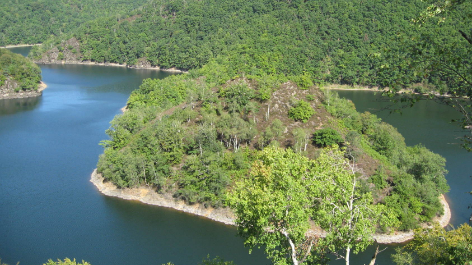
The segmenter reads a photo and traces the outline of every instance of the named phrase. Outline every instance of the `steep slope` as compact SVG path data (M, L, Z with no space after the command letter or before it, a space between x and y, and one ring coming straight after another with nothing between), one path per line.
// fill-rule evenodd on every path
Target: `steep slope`
M120 19L115 17L101 18L84 24L77 31L48 41L41 47L36 47L31 54L40 63L52 63L72 61L110 62L131 65L145 65L186 70L198 68L208 63L211 59L219 58L234 68L232 72L263 73L281 73L295 76L306 72L315 83L324 82L349 84L380 85L378 69L387 64L383 53L389 49L394 50L398 62L404 55L397 49L401 42L396 36L401 33L410 36L418 35L420 29L411 25L409 21L425 7L421 1L386 1L382 0L368 1L356 0L352 1L334 0L325 1L221 0L154 0ZM68 42L72 39L77 40L79 48L69 47ZM396 74L390 71L381 73L382 77ZM67 58L66 53L75 55Z
M75 29L79 26L87 21L102 17L106 17L113 16L119 19L121 15L137 8L149 0L135 0L131 1L121 0L103 0L99 1L87 0L24 0L20 1L8 0L2 0L0 3L0 46L20 44L32 44L41 43L52 36L60 36Z

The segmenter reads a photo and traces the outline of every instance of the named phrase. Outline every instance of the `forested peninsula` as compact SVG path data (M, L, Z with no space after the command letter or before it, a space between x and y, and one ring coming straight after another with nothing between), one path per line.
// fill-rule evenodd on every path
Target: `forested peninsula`
M41 80L41 69L29 59L26 58L21 55L13 53L6 49L0 48L0 99L16 98L20 98L40 96L43 90L46 86Z
M357 113L351 101L337 97L336 93L309 85L305 87L282 76L242 76L227 80L220 78L220 73L224 73L224 67L213 64L184 75L173 76L162 80L147 80L129 98L127 111L116 117L107 133L111 139L103 141L105 151L98 164L98 171L106 179L121 188L151 186L158 192L185 201L188 205L197 203L214 208L225 207L228 194L237 180L249 174L260 150L268 147L290 149L301 157L315 159L329 147L333 145L341 147L344 158L356 164L359 181L358 188L364 193L372 193L373 203L385 205L392 222L390 227L379 228L385 232L398 229L407 231L443 213L443 207L438 198L441 193L447 192L445 159L422 146L407 147L402 136L391 126L383 122L372 113Z

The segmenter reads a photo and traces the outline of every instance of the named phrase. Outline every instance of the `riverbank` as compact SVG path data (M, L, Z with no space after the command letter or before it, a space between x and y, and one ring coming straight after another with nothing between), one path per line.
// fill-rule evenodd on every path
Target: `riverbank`
M235 225L234 221L235 217L234 213L230 209L224 208L215 209L211 208L207 208L200 204L188 205L184 202L173 198L171 194L159 194L153 189L149 187L132 188L120 189L112 183L104 179L95 169L91 175L90 181L95 185L102 194L109 196L116 197L128 200L136 200L147 204L165 207L208 218L215 221L230 225ZM407 232L396 232L390 235L382 234L375 234L374 239L379 243L383 244L402 243L413 239L414 234L412 230ZM440 198L444 208L444 214L440 217L435 217L434 221L438 221L443 228L448 225L451 218L451 212L448 204L443 194ZM311 230L310 233L315 234L319 236L323 236L323 231L319 231Z
M5 83L5 85L1 87L0 88L0 100L3 99L27 98L28 98L41 96L43 91L47 88L47 84L41 81L39 85L38 84L38 89L36 90L25 91L21 90L17 92L14 90L17 85L15 82L8 82L8 79Z
M344 91L342 90L353 91L380 91L387 91L387 89L380 90L378 87L373 87L357 86L343 85L335 84L332 84L324 86L323 85L322 89L339 90Z
M19 44L17 45L12 45L0 46L0 48L11 48L26 47L38 46L42 44Z
M49 64L52 65L56 64L63 65L90 65L97 66L118 67L122 67L132 69L154 70L155 70L174 73L188 73L188 71L185 71L174 68L161 68L157 66L137 65L132 65L113 63L101 63L89 61L63 61L45 62L41 60L34 60L35 63L39 65L45 65Z

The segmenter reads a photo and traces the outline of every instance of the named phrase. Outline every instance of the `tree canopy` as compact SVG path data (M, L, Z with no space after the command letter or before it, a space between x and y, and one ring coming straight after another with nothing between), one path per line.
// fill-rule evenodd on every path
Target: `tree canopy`
M0 87L4 86L6 82L15 82L16 91L23 90L35 90L37 89L42 78L41 75L41 69L34 63L31 60L24 57L22 55L16 54L6 49L0 48Z
M121 0L102 0L98 1L88 0L23 0L19 1L11 0L2 0L0 3L0 46L22 44L34 44L41 43L53 36L60 36L74 30L82 24L88 21L102 17L106 17L113 16L119 19L123 15L147 2L147 0L135 0L131 1Z

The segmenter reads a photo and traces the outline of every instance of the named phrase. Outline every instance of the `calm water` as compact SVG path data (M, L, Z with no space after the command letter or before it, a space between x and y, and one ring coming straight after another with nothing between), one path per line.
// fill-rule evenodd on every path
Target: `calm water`
M154 71L104 67L59 65L55 66L42 66L43 78L48 85L41 98L24 100L0 100L0 256L3 262L14 264L19 261L24 265L42 264L50 258L54 259L67 257L90 261L93 265L122 264L161 264L171 261L177 265L196 264L209 253L212 257L219 255L240 265L269 263L261 251L257 251L250 255L236 235L235 228L183 213L130 201L102 196L88 180L103 149L97 144L106 137L104 131L109 127L109 123L124 105L131 91L137 88L144 78L163 78L166 74ZM460 135L449 121L455 113L444 107L433 103L422 103L413 109L405 111L403 115L390 115L386 112L377 114L398 128L409 144L422 143L432 150L446 157L451 191L447 196L453 211L453 224L457 225L467 221L470 214L467 206L472 197L465 192L471 190L472 155L457 147L456 135ZM342 92L343 96L354 99L360 110L373 110L381 107L371 92ZM372 249L352 259L351 264L368 264ZM391 264L389 256L390 249L380 255L378 264ZM28 49L15 49L15 52L27 53Z

